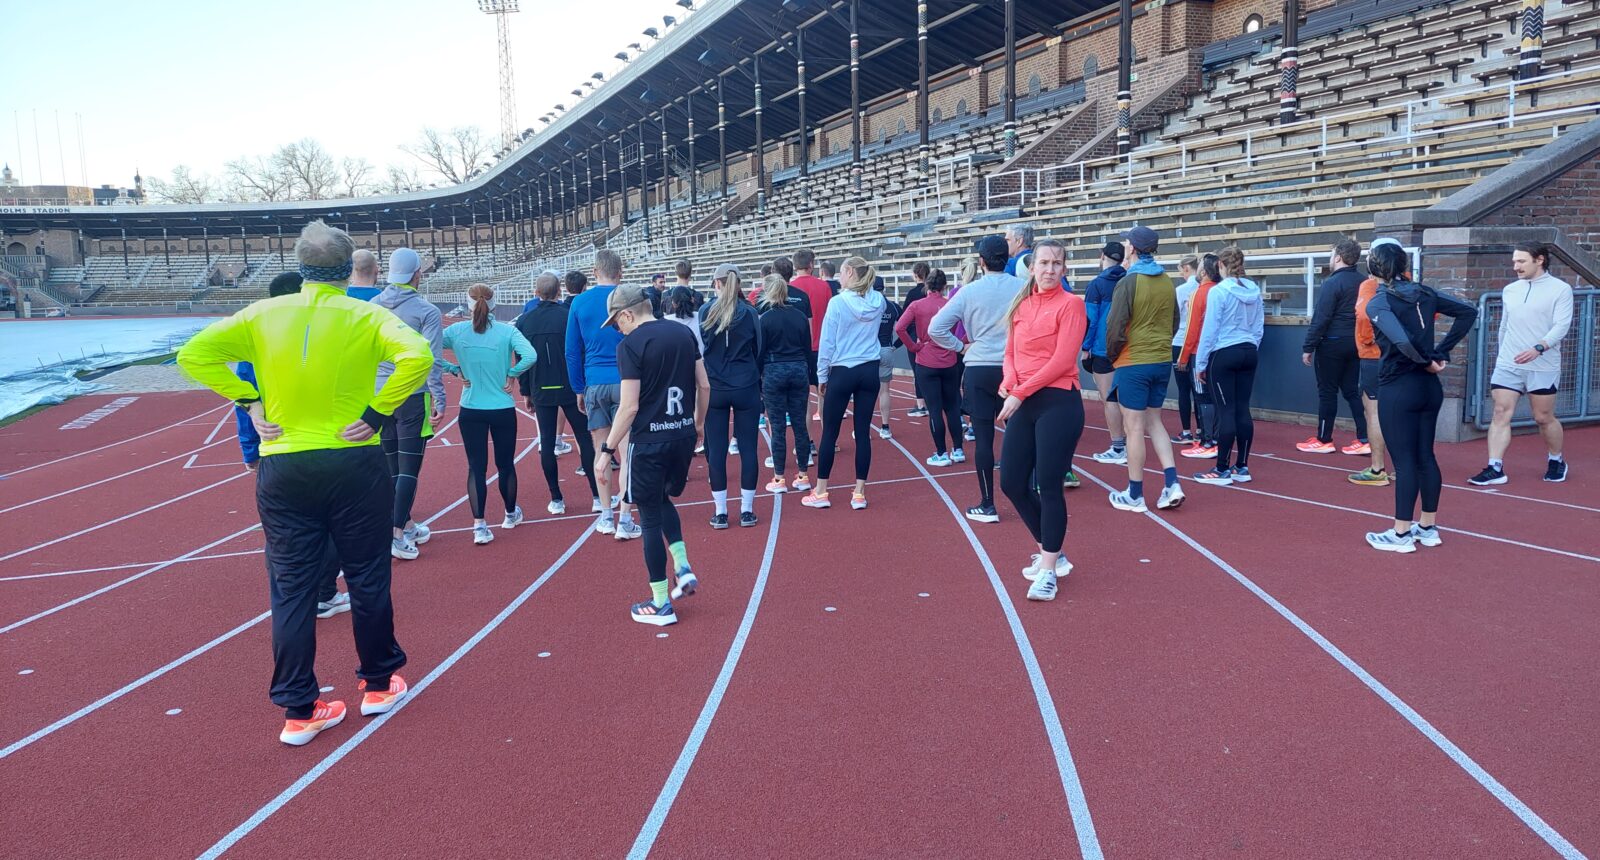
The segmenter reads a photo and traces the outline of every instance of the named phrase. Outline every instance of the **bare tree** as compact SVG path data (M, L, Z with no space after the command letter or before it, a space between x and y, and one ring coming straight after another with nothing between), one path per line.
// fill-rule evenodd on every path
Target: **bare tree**
M353 198L374 194L377 183L372 177L375 168L365 157L344 157L341 162L342 184L344 196Z
M418 170L412 167L395 165L388 165L386 178L380 185L380 193L391 194L402 194L420 190L424 187Z
M187 165L179 165L173 168L170 181L152 177L149 182L152 195L160 202L178 204L198 204L216 201L220 195L216 182L207 174L195 174Z
M231 199L243 202L275 202L293 199L295 192L295 178L278 158L255 156L235 159L226 164L226 178L229 184L228 195Z
M452 183L460 184L475 171L488 164L492 146L484 137L482 130L475 126L455 127L447 132L434 128L426 128L417 142L398 148L418 159L428 169Z
M270 157L292 178L295 198L303 200L318 200L331 198L337 192L340 180L340 172L331 155L314 139L306 138L299 141L285 145Z

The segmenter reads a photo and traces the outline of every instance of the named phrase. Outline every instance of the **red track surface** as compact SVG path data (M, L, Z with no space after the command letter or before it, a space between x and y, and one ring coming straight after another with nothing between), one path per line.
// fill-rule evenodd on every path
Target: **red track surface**
M1019 571L1032 546L1006 503L1001 524L973 526L1032 648L1022 649L973 544L924 472L894 446L875 441L870 510L815 511L762 496L758 529L711 532L703 467L697 467L681 508L691 557L705 585L663 637L626 619L624 605L646 593L639 549L592 533L574 456L560 461L572 517L548 518L536 453L521 462L522 504L534 521L474 548L462 504L442 515L420 561L395 566L397 625L413 686L458 655L418 696L333 759L370 722L357 716L303 749L282 747L265 689L270 670L260 532L255 523L250 478L235 479L231 420L208 394L152 394L80 431L56 429L112 398L82 397L0 431L0 568L0 734L0 856L198 856L251 818L229 856L280 857L315 838L328 852L422 857L625 856L667 783L679 789L650 852L656 856L1073 856L1089 845L1109 856L1513 857L1554 855L1551 845L1399 711L1264 600L1153 518L1113 511L1089 475L1120 487L1126 470L1081 461L1085 486L1069 493L1071 574L1054 604L1028 604ZM1298 454L1305 427L1259 423L1252 485L1227 490L1190 484L1188 505L1161 518L1265 591L1383 685L1581 853L1600 854L1600 684L1600 542L1595 541L1600 430L1568 431L1569 483L1543 485L1537 440L1514 442L1510 484L1494 494L1464 487L1483 457L1482 443L1443 447L1445 546L1403 557L1373 554L1360 536L1383 525L1391 493L1347 484L1339 472L1358 458ZM741 655L681 785L670 777L737 638L775 527L775 551ZM465 467L458 443L430 449L415 510L430 517L461 499ZM348 615L320 623L319 677L334 697L356 702ZM1069 746L1093 833L1078 833L1035 689L1049 695ZM918 461L932 450L925 426L899 415L895 434ZM959 508L973 500L969 470L934 475ZM462 648L549 570L549 578L474 646ZM835 478L849 478L851 442L844 440ZM1079 453L1104 447L1104 431L1089 430Z

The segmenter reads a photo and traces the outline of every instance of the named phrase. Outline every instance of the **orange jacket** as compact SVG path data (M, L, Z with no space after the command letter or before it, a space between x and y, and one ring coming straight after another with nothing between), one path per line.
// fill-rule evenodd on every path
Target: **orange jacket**
M1084 299L1061 288L1025 297L1015 310L1006 344L1003 365L1002 390L1023 400L1045 387L1073 390L1079 388L1077 356L1083 348L1088 322Z
M1190 322L1178 362L1179 367L1189 366L1198 345L1204 321L1208 294L1215 282L1201 281L1191 301L1190 310Z
M1366 311L1367 304L1376 294L1379 284L1377 279L1369 277L1360 285L1355 306L1355 337L1359 358L1375 360L1381 358L1381 350L1376 342L1372 325Z

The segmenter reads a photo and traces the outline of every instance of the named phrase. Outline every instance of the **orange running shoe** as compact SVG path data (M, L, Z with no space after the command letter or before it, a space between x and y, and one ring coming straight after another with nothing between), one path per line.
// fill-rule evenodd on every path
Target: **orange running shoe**
M813 490L805 495L801 500L801 504L807 507L820 509L832 507L826 492L819 495Z
M366 681L361 681L357 689L364 693L360 709L363 716L371 716L385 713L393 709L409 690L408 686L400 675L395 674L391 676L388 690L380 692L368 691Z
M1331 453L1337 450L1332 442L1324 442L1313 436L1301 442L1296 445L1297 450L1306 453L1316 453L1320 454Z
M865 494L860 492L852 492L851 508L855 510L865 510L868 506Z
M1209 446L1201 443L1197 443L1180 451L1181 456L1192 459L1215 459L1217 455L1217 449L1215 445Z
M782 475L776 475L766 486L767 493L779 494L788 492L789 488L787 483Z
M794 490L803 492L811 489L813 485L805 472L801 472L796 477L791 485Z
M1369 443L1358 439L1339 449L1342 454L1366 456L1371 454L1371 448Z
M324 730L332 728L342 722L346 714L346 706L343 701L325 702L319 700L315 702L312 716L308 719L287 719L279 739L287 745L300 746L308 743Z

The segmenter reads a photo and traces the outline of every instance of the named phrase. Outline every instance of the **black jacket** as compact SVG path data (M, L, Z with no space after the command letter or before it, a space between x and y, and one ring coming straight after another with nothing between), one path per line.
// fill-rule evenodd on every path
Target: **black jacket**
M757 359L762 366L775 362L791 361L798 362L806 361L810 346L810 318L794 304L779 308L770 308L760 315L759 323L761 338L761 348Z
M1302 352L1314 353L1324 339L1333 338L1352 339L1355 333L1355 307L1360 286L1366 278L1355 266L1342 269L1326 278L1318 288L1313 316L1305 337Z
M699 315L705 350L703 357L711 388L721 390L734 390L759 386L762 333L756 312L749 304L740 301L728 329L714 335L708 326L707 318L718 302L713 301L704 306Z
M564 303L542 301L516 320L516 327L533 346L539 358L520 378L520 391L525 396L532 396L537 405L560 405L576 401L576 396L571 387L566 364L564 360L566 330L570 307Z
M879 327L878 338L881 347L892 347L898 344L899 340L895 332L895 326L904 310L900 305L891 300L885 295L885 304ZM880 294L883 294L880 287Z
M1431 362L1448 360L1450 351L1468 334L1478 315L1476 307L1412 281L1399 281L1383 286L1365 308L1373 326L1375 339L1382 350L1379 383L1390 382L1409 373L1423 373ZM1434 318L1440 314L1454 318L1451 327L1442 340L1434 342Z

